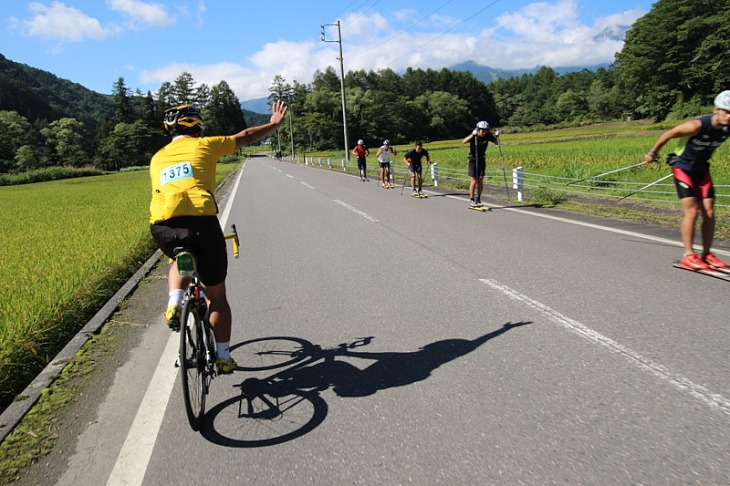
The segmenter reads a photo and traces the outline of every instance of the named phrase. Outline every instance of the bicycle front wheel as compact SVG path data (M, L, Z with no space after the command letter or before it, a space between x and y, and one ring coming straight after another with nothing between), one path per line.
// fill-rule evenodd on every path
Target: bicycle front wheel
M180 342L180 357L181 377L184 402L189 422L193 430L200 430L205 409L205 399L206 391L205 387L206 377L205 349L203 344L201 320L194 299L189 299L184 303L181 315Z

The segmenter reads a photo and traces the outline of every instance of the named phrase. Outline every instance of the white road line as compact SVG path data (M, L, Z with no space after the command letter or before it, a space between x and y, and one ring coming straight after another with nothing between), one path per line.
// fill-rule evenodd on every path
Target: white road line
M699 385L680 375L673 372L665 367L646 358L636 352L568 317L563 315L551 308L491 279L479 279L484 283L496 290L539 311L549 319L574 333L595 344L599 344L627 357L642 369L659 378L668 382L680 391L688 394L707 404L710 408L721 411L726 414L730 414L730 399L712 392L703 386Z
M522 210L518 208L505 207L490 205L493 208L502 208L506 210L530 216L543 218L561 222L624 235L636 238L653 241L681 248L684 245L678 240L673 240L649 235L631 231L614 228L607 226L575 220L538 212ZM730 256L730 251L712 248L713 253L726 256ZM465 201L467 200L460 196L447 195L446 197Z
M300 181L301 184L310 189L314 190L315 188L312 186L302 181Z
M233 204L227 203L221 216L219 219L221 228L225 229L232 205ZM232 198L237 194L238 188L244 171L246 167L246 163L244 162L239 172L235 183L230 193Z
M145 474L174 385L178 369L173 365L177 357L179 348L179 338L177 333L171 333L170 337L138 410L130 430L117 458L116 462L107 482L108 486L127 485L141 485Z
M363 217L373 222L377 223L380 221L375 218L362 211L355 208L340 200L335 200L336 203Z

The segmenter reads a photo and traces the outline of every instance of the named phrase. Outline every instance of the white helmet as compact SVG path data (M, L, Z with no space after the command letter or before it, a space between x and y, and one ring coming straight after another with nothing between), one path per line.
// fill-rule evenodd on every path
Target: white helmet
M730 90L725 90L720 93L715 97L714 102L714 106L723 110L730 111Z
M363 145L364 143L363 139L359 139L357 142L357 145Z
M489 123L486 121L480 121L476 124L476 128L479 129L488 129L489 127Z
M383 145L389 145L390 143L388 139L387 139L383 141Z

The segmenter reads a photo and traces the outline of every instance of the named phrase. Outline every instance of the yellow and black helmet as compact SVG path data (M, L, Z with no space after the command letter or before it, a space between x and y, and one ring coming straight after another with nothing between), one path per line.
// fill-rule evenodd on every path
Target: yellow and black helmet
M163 123L166 130L173 134L193 134L202 132L204 125L202 114L195 108L189 105L181 105L165 110Z

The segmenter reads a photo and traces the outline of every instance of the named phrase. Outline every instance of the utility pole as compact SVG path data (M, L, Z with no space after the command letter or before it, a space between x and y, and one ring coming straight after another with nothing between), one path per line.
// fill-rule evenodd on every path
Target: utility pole
M292 88L288 88L287 95L289 103L289 112L288 110L289 118L290 137L291 147L291 151L292 163L294 160L295 155L294 144L293 134L292 115L293 110L291 104L292 92Z
M339 56L341 76L340 78L342 107L343 126L345 150L345 160L349 163L349 145L347 133L345 88L344 83L344 70L341 38L340 21L338 20L336 24L325 24L321 25L321 40L324 42L337 42L339 45ZM326 40L325 27L336 25L338 34L337 40Z

